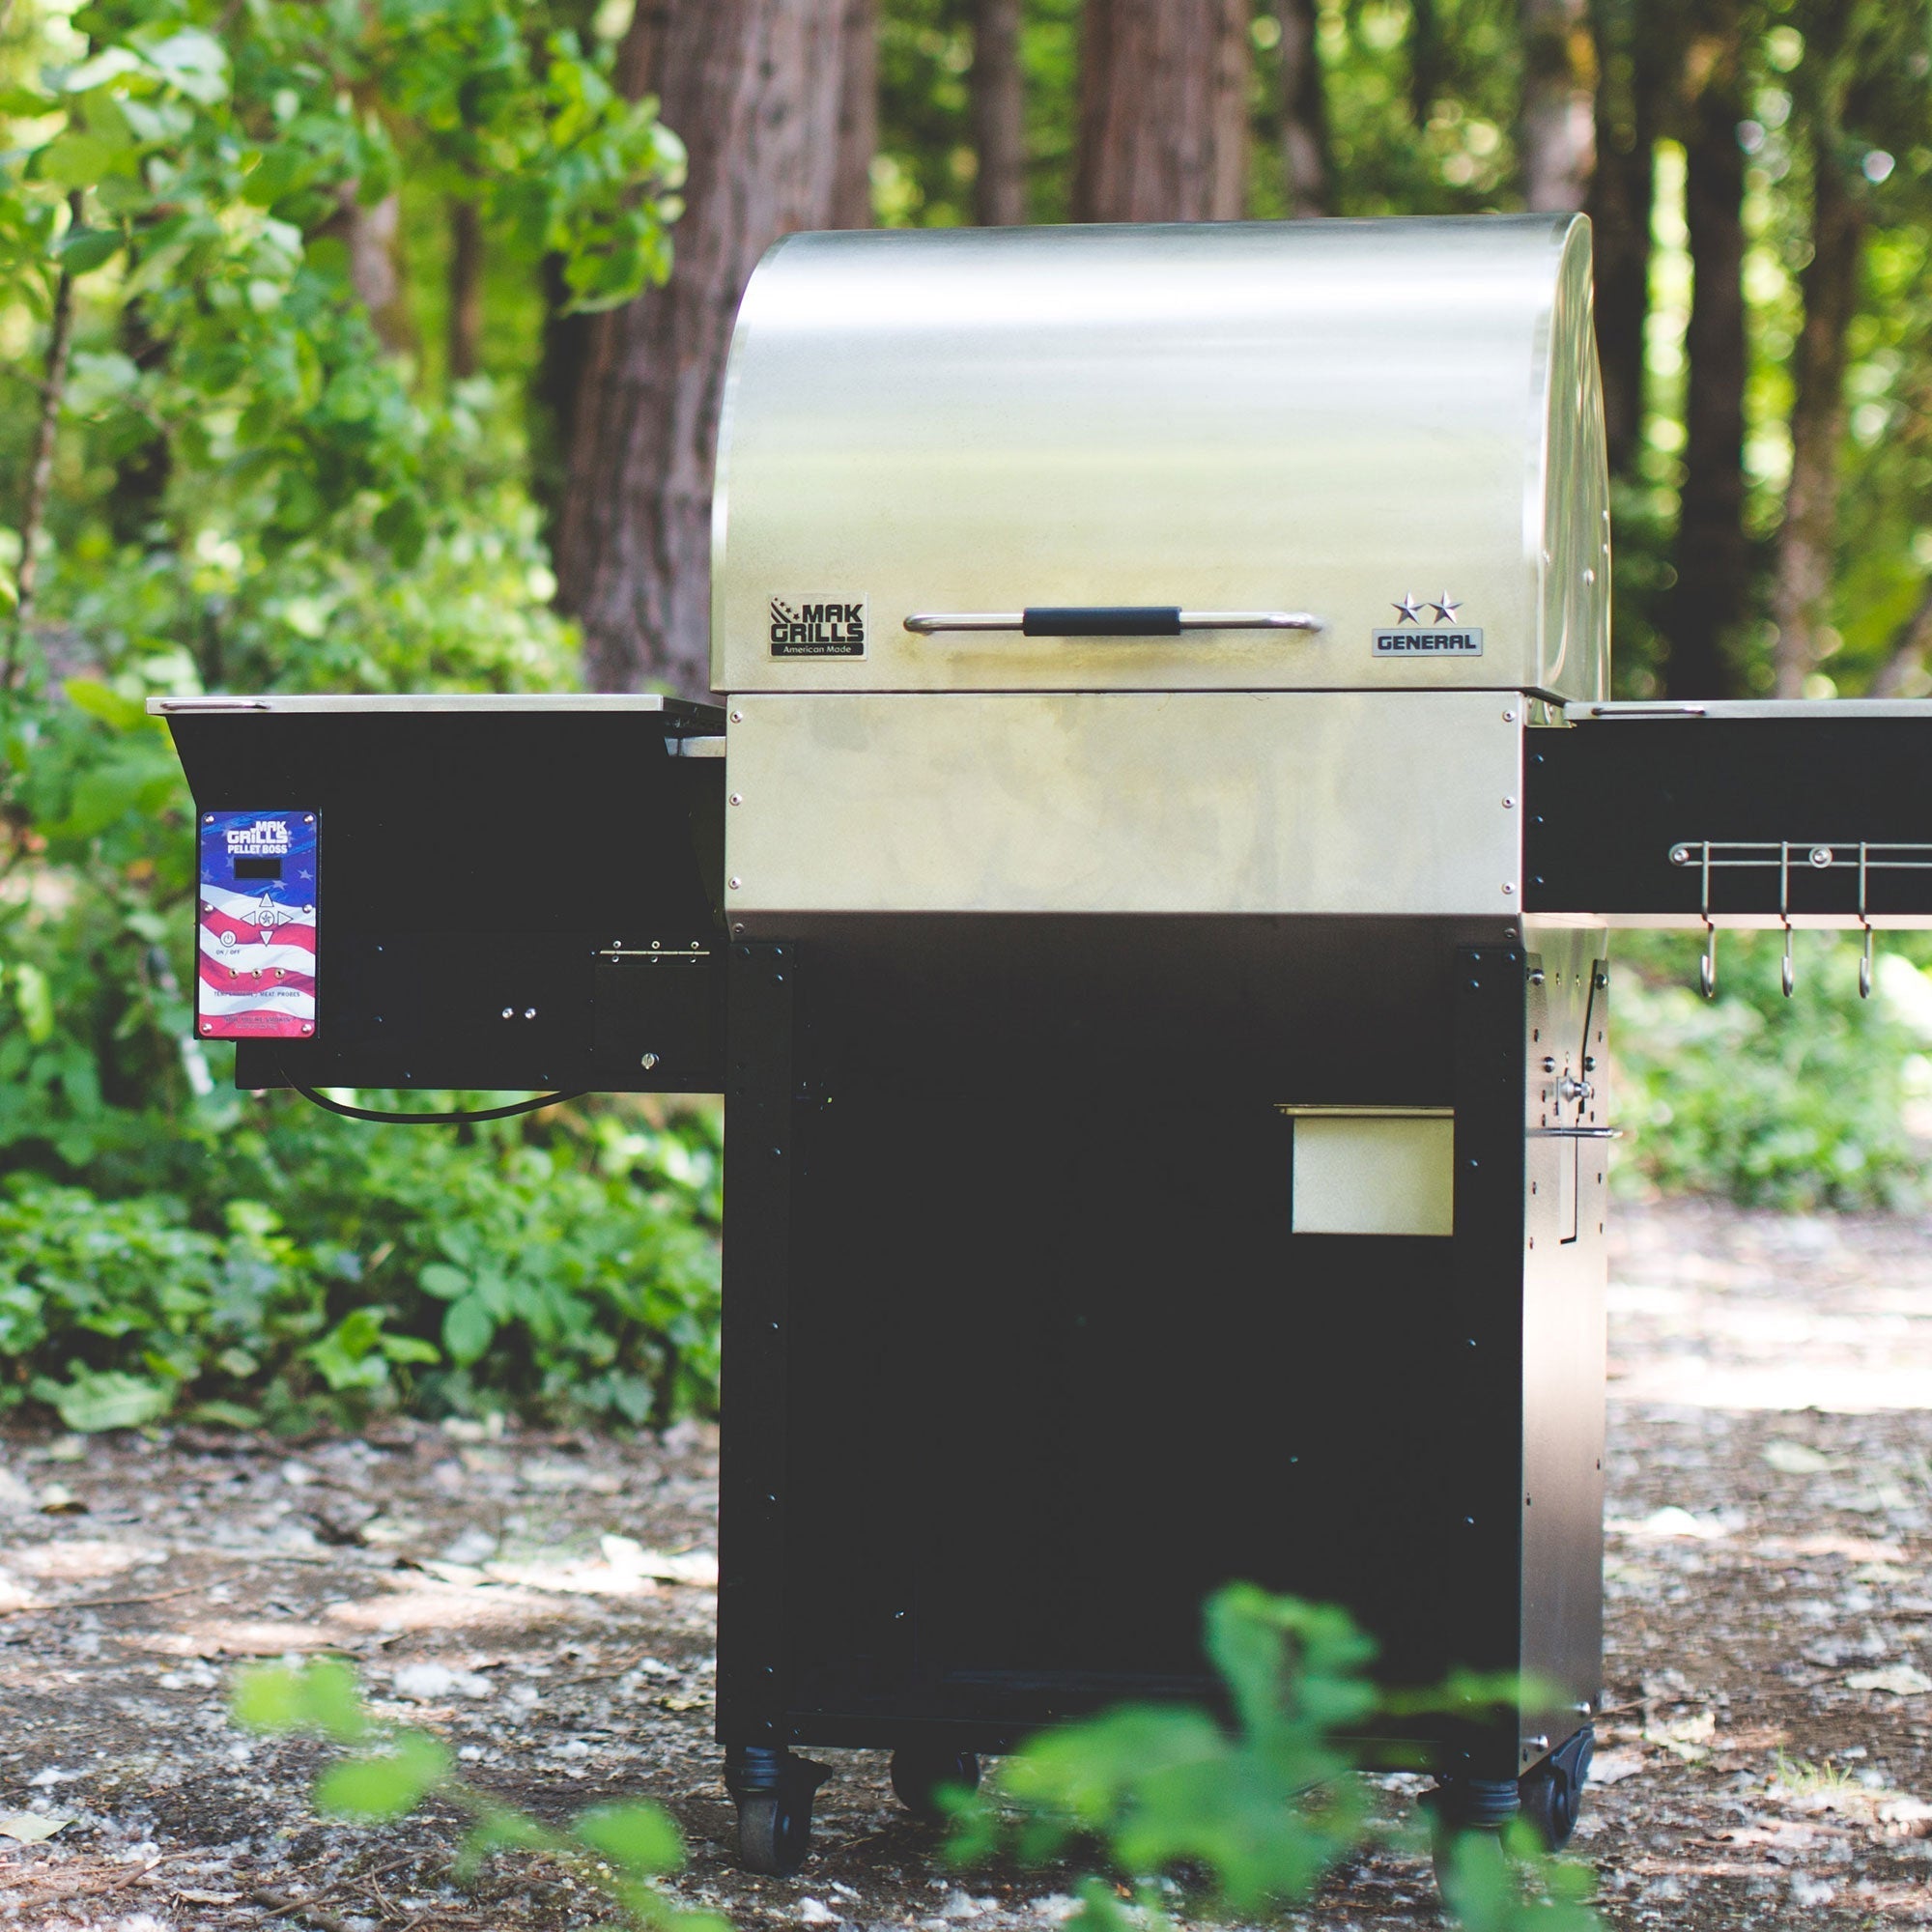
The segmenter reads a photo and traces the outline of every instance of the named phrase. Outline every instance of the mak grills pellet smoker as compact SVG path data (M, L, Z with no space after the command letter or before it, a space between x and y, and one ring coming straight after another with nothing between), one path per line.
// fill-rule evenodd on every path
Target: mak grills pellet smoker
M795 1747L883 1747L911 1804L1049 1719L1130 1697L1205 1694L1198 1606L1230 1577L1348 1604L1378 1635L1392 1678L1426 1684L1455 1665L1520 1672L1560 1695L1427 1737L1450 1816L1492 1823L1523 1804L1558 1843L1576 1818L1599 1691L1607 925L1932 925L1932 724L1917 704L1606 704L1608 523L1584 221L1526 218L796 236L771 251L746 295L729 365L717 479L713 709L650 697L163 699L202 819L201 1033L236 1038L242 1085L724 1091L727 1180L719 1731L750 1866L784 1872L804 1858L817 1771Z

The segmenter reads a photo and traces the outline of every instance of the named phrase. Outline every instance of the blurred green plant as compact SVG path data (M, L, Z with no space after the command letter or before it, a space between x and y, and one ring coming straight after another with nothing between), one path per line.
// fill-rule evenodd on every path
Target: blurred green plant
M237 1676L232 1700L235 1717L244 1726L271 1737L304 1733L354 1749L325 1771L314 1791L317 1805L327 1814L375 1824L396 1820L435 1799L468 1816L471 1823L453 1865L458 1879L471 1880L490 1857L504 1850L533 1854L557 1861L601 1891L642 1932L731 1932L728 1919L680 1906L653 1881L683 1867L686 1852L675 1822L657 1805L636 1802L598 1804L582 1812L562 1832L468 1783L456 1774L449 1749L434 1733L375 1719L361 1696L354 1667L339 1659L324 1658L297 1666L278 1664L250 1667Z
M1782 937L1724 932L1719 941L1719 998L1707 1003L1696 990L1696 935L1618 934L1614 943L1612 1117L1629 1137L1617 1150L1613 1177L1626 1194L1701 1193L1783 1209L1901 1208L1922 1198L1928 1149L1911 1130L1908 1109L1932 1076L1925 1059L1932 985L1911 961L1906 936L1887 934L1870 1001L1858 998L1858 942L1832 935L1797 934L1795 989L1788 1001L1781 992Z
M542 8L413 0L336 13L273 0L242 15L173 0L96 0L34 79L3 91L12 142L0 159L0 311L70 312L73 345L64 383L51 361L34 407L64 431L53 491L0 552L0 1407L33 1398L81 1430L188 1419L300 1427L405 1401L435 1408L520 1407L639 1424L710 1403L715 1386L717 1122L605 1102L482 1133L356 1127L224 1089L233 1057L191 1034L191 804L149 695L216 688L568 690L579 674L504 407L481 378L427 400L379 335L351 272L355 223L409 169L480 207L497 241L549 259L576 308L608 306L665 270L679 147ZM14 574L29 557L43 566L33 626L7 622Z
M1248 1583L1220 1590L1205 1606L1205 1650L1226 1689L1231 1723L1200 1708L1133 1705L1048 1729L1023 1745L980 1791L939 1794L954 1822L948 1854L957 1863L979 1862L1009 1846L1026 1863L1061 1858L1079 1845L1094 1846L1129 1887L1124 1899L1112 1877L1089 1876L1078 1883L1077 1932L1164 1932L1171 1924L1159 1880L1179 1873L1206 1882L1208 1913L1236 1919L1306 1899L1341 1860L1390 1829L1377 1823L1357 1770L1366 1760L1362 1737L1377 1717L1474 1710L1515 1694L1516 1683L1467 1677L1422 1696L1383 1692L1369 1674L1377 1647L1343 1609L1270 1595ZM1501 1842L1494 1834L1465 1833L1444 1849L1439 1864L1446 1898L1465 1932L1592 1932L1601 1922L1585 1901L1593 1881L1585 1867L1543 1856L1524 1826Z

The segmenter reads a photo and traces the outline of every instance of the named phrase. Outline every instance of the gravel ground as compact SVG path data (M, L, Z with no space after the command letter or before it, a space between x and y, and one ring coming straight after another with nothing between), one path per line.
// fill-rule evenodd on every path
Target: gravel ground
M179 1430L158 1439L0 1436L0 1921L53 1932L185 1928L580 1927L600 1920L597 1898L554 1862L514 1854L460 1883L448 1867L461 1825L444 1809L380 1830L319 1820L307 1800L323 1752L307 1743L253 1739L229 1721L224 1685L237 1660L327 1650L357 1659L378 1710L443 1731L475 1782L554 1820L611 1795L650 1795L678 1815L694 1856L676 1889L751 1928L776 1924L1042 1932L1066 1913L1066 1872L948 1873L930 1833L896 1810L876 1756L818 1751L838 1773L820 1794L816 1855L798 1881L751 1881L733 1871L711 1721L715 1435L688 1425L642 1442L394 1425L360 1438L280 1444ZM1932 1923L1932 1222L1901 1219L1797 1220L1681 1205L1621 1213L1612 1294L1608 1712L1577 1851L1599 1868L1602 1904L1612 1926L1850 1928ZM1342 1874L1293 1926L1368 1928L1439 1924L1426 1865L1380 1854ZM1390 1780L1385 1804L1405 1809L1416 1781Z

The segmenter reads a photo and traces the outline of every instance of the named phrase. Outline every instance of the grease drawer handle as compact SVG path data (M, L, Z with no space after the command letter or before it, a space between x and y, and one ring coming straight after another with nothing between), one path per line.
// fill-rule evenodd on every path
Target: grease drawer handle
M1325 628L1321 620L1306 612L1283 611L1191 611L1174 607L1030 607L1021 611L915 613L904 618L905 630L921 635L953 632L1015 632L1032 637L1175 637L1189 631L1255 630L1316 632Z

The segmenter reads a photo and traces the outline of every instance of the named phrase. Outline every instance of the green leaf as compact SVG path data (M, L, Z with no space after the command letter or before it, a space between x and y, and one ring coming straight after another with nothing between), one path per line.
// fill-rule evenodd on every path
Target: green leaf
M99 680L76 677L66 680L62 688L74 707L119 729L132 729L148 724L143 700L117 692ZM135 379L139 373L127 357L114 357L113 362L125 362Z
M440 1351L431 1343L415 1337L384 1333L380 1344L383 1354L389 1362L398 1364L420 1363L435 1363L440 1359Z
M469 1292L471 1284L469 1276L464 1271L445 1263L431 1263L422 1268L418 1277L419 1285L426 1293L443 1300L453 1300Z
M316 1732L340 1742L351 1742L366 1734L369 1725L353 1666L337 1658L317 1658L298 1667L277 1663L249 1666L237 1676L230 1703L238 1721L252 1729L273 1734L296 1730Z
M34 170L40 180L69 190L85 188L125 168L133 157L134 150L124 144L114 143L89 132L69 131L36 154Z
M39 1377L33 1386L34 1395L55 1406L67 1428L78 1434L97 1433L112 1429L137 1427L167 1413L176 1394L173 1386L116 1371L92 1372L80 1369L66 1385Z
M686 1853L675 1823L657 1805L633 1803L599 1806L582 1813L572 1828L582 1841L631 1873L641 1876L673 1871L682 1868Z
M74 274L84 273L99 268L121 251L125 239L119 230L78 227L70 229L61 242L58 253L62 266Z
M246 1406L222 1400L211 1400L196 1404L186 1410L184 1419L194 1424L218 1426L247 1431L259 1428L263 1421L262 1411Z
M44 971L39 966L30 962L18 962L12 970L15 1005L29 1040L36 1044L43 1044L51 1038L55 1024L55 1013L49 980Z
M149 65L180 92L206 107L223 99L228 92L228 57L219 42L208 33L194 27L183 27L153 43L137 38L138 47Z
M444 1347L458 1366L468 1366L480 1359L489 1347L496 1330L496 1324L481 1295L471 1292L451 1304L445 1314L442 1330Z
M315 1792L318 1808L334 1814L379 1819L399 1817L409 1812L448 1775L451 1759L446 1747L426 1733L406 1730L397 1737L392 1751L350 1759L331 1768L319 1781Z

